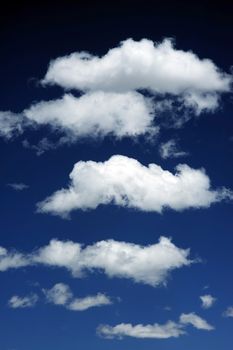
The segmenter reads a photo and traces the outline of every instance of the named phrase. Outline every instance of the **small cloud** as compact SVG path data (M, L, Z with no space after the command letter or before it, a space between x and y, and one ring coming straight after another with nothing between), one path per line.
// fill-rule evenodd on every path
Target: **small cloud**
M188 153L183 151L179 150L176 140L172 139L162 144L161 144L159 148L159 152L161 157L164 159L172 158L176 158L183 157L188 155Z
M56 283L52 288L47 290L45 289L43 289L43 291L46 297L47 301L56 305L66 305L69 300L73 297L73 295L68 285L66 285L62 283Z
M45 288L43 291L46 297L47 301L53 304L58 305L63 305L66 309L74 311L83 311L93 307L108 305L112 304L112 301L105 294L99 293L96 295L91 296L87 296L83 298L74 298L71 290L69 286L65 284L61 283L56 283L52 288L47 290Z
M202 308L206 309L211 308L216 301L217 299L214 297L208 294L206 295L200 296L200 297L202 304Z
M223 316L226 317L233 317L233 307L231 306L230 306L223 312Z
M23 183L9 183L6 185L16 191L21 191L29 188L29 186Z
M39 144L32 144L26 139L22 141L22 144L24 148L33 150L35 151L37 156L39 156L46 152L47 151L55 149L58 147L58 143L60 142L54 142L54 143L48 140L48 138L44 137L46 138L42 138L38 143Z
M214 329L214 327L212 325L208 324L206 320L203 319L199 316L194 313L191 313L187 314L181 314L180 319L180 323L186 325L190 324L194 327L198 329L207 330L209 331Z
M34 306L37 302L39 298L38 297L36 294L32 294L24 297L21 297L16 295L12 296L10 300L9 299L8 304L10 308L29 308Z

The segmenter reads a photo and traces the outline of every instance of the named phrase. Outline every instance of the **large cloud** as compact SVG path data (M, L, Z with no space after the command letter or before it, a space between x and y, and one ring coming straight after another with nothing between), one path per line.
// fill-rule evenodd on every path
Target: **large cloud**
M177 165L175 174L163 169L159 166L155 164L150 164L146 167L134 159L125 156L115 155L105 162L83 161L76 163L70 175L71 183L68 189L62 189L56 192L38 204L38 211L45 213L49 213L66 217L72 210L79 209L94 209L100 205L113 203L119 206L134 208L145 211L150 211L161 212L165 208L169 208L180 211L189 208L194 208L209 207L212 203L217 202L225 198L232 197L232 193L225 189L217 190L211 190L210 181L203 169L196 170L184 164Z
M67 56L57 58L50 63L49 68L43 81L46 84L57 84L67 89L75 88L83 91L92 90L117 91L124 92L132 90L147 89L152 93L162 95L169 94L177 96L183 101L186 106L194 108L197 114L206 109L211 110L215 109L218 105L219 94L230 90L231 76L225 73L222 73L212 61L208 59L199 59L198 56L190 51L186 52L181 50L177 50L170 39L166 39L160 43L154 44L151 40L143 39L140 41L135 41L130 38L122 42L120 46L112 49L103 57L94 56L88 53L82 52L77 52Z
M127 38L120 46L108 51L106 55L102 57L95 56L82 52L74 53L68 56L57 58L50 63L47 73L43 81L44 84L57 84L62 86L65 90L74 88L85 93L78 97L66 93L61 99L36 103L25 109L22 113L16 114L9 111L0 112L0 136L9 139L22 133L26 127L32 126L36 129L42 124L51 126L54 131L58 132L60 139L52 142L45 137L36 145L31 145L24 139L24 145L36 150L39 155L46 150L55 148L66 143L72 143L83 137L103 137L111 135L118 139L124 137L135 137L142 135L150 137L158 131L160 125L181 126L193 113L197 115L203 112L213 112L219 105L221 93L231 91L232 76L220 71L216 65L209 59L201 59L190 51L177 50L170 39L166 39L160 43L154 44L151 40L143 39L139 42Z
M158 129L152 125L154 119L152 102L139 93L135 92L119 93L111 93L99 91L85 94L78 98L68 94L64 95L61 99L38 103L33 105L28 109L24 110L25 117L39 125L43 124L48 125L55 129L68 135L70 141L85 137L103 137L110 134L118 138L128 136L132 137L148 133L155 133Z
M64 241L52 240L47 246L43 247L31 254L25 254L23 258L24 265L19 261L18 266L14 260L14 257L17 253L8 252L8 265L4 264L4 271L10 268L14 268L28 265L42 264L47 266L62 267L68 269L75 277L81 277L86 272L102 271L109 277L127 278L139 283L147 284L155 287L161 284L165 284L168 276L171 271L191 264L192 262L189 258L189 250L187 250L176 247L169 238L161 237L157 244L146 246L142 246L131 243L114 241L114 240L101 241L89 246L83 247L81 244L70 241L62 242ZM60 296L69 295L66 288L61 287L56 295ZM0 255L0 266L2 264ZM56 300L64 300L63 296L62 298Z

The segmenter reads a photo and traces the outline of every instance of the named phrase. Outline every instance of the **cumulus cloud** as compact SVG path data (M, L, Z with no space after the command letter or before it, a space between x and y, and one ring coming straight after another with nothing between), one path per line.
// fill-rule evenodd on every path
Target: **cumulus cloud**
M55 148L66 143L71 143L86 137L102 138L110 135L118 139L125 137L136 137L142 134L150 139L159 131L159 123L163 124L162 119L168 120L170 126L181 126L194 114L198 115L204 112L212 112L219 106L221 94L231 90L232 76L223 72L209 59L201 59L191 51L186 52L175 48L174 43L171 39L165 39L160 43L155 43L147 39L136 41L128 38L118 46L108 51L105 56L99 57L83 52L77 52L51 61L48 70L42 84L58 84L66 90L78 89L79 97L67 93L60 99L35 103L18 114L8 111L0 112L0 136L9 139L21 133L30 126L37 130L41 125L47 125L51 127L55 135L58 133L60 137L56 142L52 142L46 137L41 140L38 145L31 145L25 140L25 147L35 149L39 155L47 150Z
M200 296L200 297L202 304L202 308L206 309L211 308L216 301L217 299L214 297L208 294L206 295Z
M97 329L97 334L104 337L109 339L116 338L122 339L125 336L137 338L165 339L173 337L178 337L181 335L185 334L185 332L180 324L170 321L169 320L166 324L162 325L156 323L152 325L145 325L139 324L135 325L123 323L117 325L113 327L106 325L100 325Z
M188 314L181 314L180 319L180 323L185 325L190 324L194 327L198 329L206 330L209 331L214 329L214 327L212 325L208 324L208 322L199 316L194 313L190 313Z
M196 328L204 330L211 330L215 329L211 326L204 320L195 314L191 313L189 314L181 314L179 322L168 321L166 324L161 325L156 323L154 324L145 325L139 324L135 325L123 323L117 325L113 327L108 325L100 325L97 329L97 334L104 337L109 339L116 338L121 339L126 336L130 337L139 338L165 339L173 337L178 337L184 334L186 334L185 327L189 324Z
M8 303L9 307L12 308L29 308L34 306L37 302L39 298L38 297L36 294L30 294L30 295L23 297L18 296L16 295L12 296Z
M70 184L68 188L59 190L38 204L38 211L42 213L48 213L65 217L72 211L78 209L84 210L89 209L95 209L100 205L113 204L124 207L133 208L144 211L154 211L160 213L166 208L169 208L178 211L190 208L197 208L208 207L213 203L218 202L224 199L232 198L232 192L224 188L216 190L211 190L210 180L203 169L194 169L185 164L178 165L174 174L153 163L145 166L134 159L119 155L115 155L105 162L86 161L88 162L80 161L76 163L70 175Z
M231 306L230 306L224 311L223 316L226 317L233 317L233 307Z
M77 52L70 55L58 58L50 62L49 68L42 83L51 85L55 84L59 85L66 89L76 89L84 91L93 90L111 91L118 92L125 92L134 90L145 89L154 94L161 95L169 94L174 96L178 96L180 101L189 108L192 107L196 114L200 114L204 110L213 111L218 105L220 93L229 91L232 80L231 76L220 71L216 65L209 59L201 59L191 51L186 52L175 48L174 43L171 39L165 39L160 43L155 43L151 40L145 39L138 41L132 39L128 39L120 43L119 47L114 48L110 50L102 57L95 56L85 52Z
M152 102L139 93L135 92L117 93L99 91L85 94L78 98L68 94L64 95L61 99L52 101L42 102L33 105L28 109L23 112L26 117L38 125L45 124L50 125L53 129L64 132L69 135L69 140L86 137L103 137L107 135L112 135L117 138L121 138L127 136L136 136L148 133L156 133L158 129L152 126L153 119L154 119Z
M172 139L168 141L161 144L159 148L159 151L160 155L163 159L174 158L183 157L188 155L188 153L183 151L179 150L176 140Z
M49 244L30 254L25 255L24 260L24 264L33 265L40 264L68 269L75 277L82 277L84 273L97 271L98 272L103 272L110 277L127 278L139 283L147 284L155 287L161 284L165 284L170 272L175 269L190 265L193 261L189 259L189 249L185 249L179 248L172 243L171 240L165 237L161 237L158 243L146 246L142 246L131 243L124 242L120 242L113 240L101 241L85 247L78 243L70 241L65 241L51 240ZM70 294L64 286L58 286L48 295L53 298L57 298L61 296L61 299ZM11 264L11 258L13 256L9 251L8 265L1 269L2 271L15 266L14 261Z
M65 284L61 283L56 283L51 289L43 290L46 297L47 301L56 305L62 305L68 309L74 311L83 311L93 307L98 307L106 305L110 305L112 303L109 297L108 298L105 294L99 293L96 295L91 296L87 296L83 298L74 298L71 290L69 286Z
M28 189L29 187L29 186L23 183L8 183L7 186L15 190L16 191L21 191L25 189Z

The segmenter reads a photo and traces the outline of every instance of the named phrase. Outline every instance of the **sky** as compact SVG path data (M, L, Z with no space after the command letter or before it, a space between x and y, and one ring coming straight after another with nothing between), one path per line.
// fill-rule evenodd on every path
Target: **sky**
M232 349L233 312L232 253L233 156L232 51L232 6L222 1L215 5L208 1L195 2L171 1L145 2L129 1L108 3L85 1L28 5L25 1L1 9L0 38L1 42L0 149L1 168L0 185L1 196L0 235L0 349L5 350L120 350L163 350Z

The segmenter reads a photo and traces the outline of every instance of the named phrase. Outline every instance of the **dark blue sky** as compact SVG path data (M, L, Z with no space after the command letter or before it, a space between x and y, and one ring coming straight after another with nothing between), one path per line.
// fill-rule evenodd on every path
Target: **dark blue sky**
M226 200L201 209L192 208L179 212L168 208L162 213L142 211L110 204L86 211L78 210L71 213L69 221L58 216L36 213L36 204L59 189L68 187L70 173L75 163L81 160L106 161L113 155L118 154L136 159L145 166L153 162L172 172L177 164L184 163L195 169L204 168L214 189L224 187L233 189L233 168L232 164L233 148L233 109L231 92L222 96L219 108L212 113L203 113L198 117L194 116L180 128L163 128L153 143L141 138L135 141L129 138L118 140L108 136L101 140L89 138L45 152L38 157L34 150L23 147L22 142L26 139L32 144L37 144L42 137L50 137L53 141L57 136L46 126L38 130L28 129L21 135L9 140L0 137L1 174L0 179L1 202L0 229L0 246L29 254L46 245L54 238L90 245L102 240L112 239L146 246L158 243L159 236L171 237L176 247L185 249L190 248L190 258L199 260L189 266L176 269L169 274L166 286L161 285L157 287L135 282L131 279L115 277L111 278L97 271L88 274L83 278L74 278L66 269L40 265L8 270L0 273L1 294L0 303L0 350L76 350L155 349L164 350L231 349L233 318L221 316L227 308L233 305L233 292L232 273L233 259L232 250L233 244L232 201ZM220 2L216 6L207 1L193 3L175 2L119 2L107 5L103 2L78 1L72 4L60 4L40 5L14 4L2 10L0 38L1 46L1 81L0 110L19 113L34 102L62 97L63 89L57 86L42 87L38 82L45 76L50 60L78 51L88 51L95 55L101 56L127 38L138 41L144 38L160 43L165 38L175 38L175 47L183 51L192 50L200 59L209 58L223 71L230 73L233 57L231 46L233 25L232 18L232 6ZM195 313L215 327L211 332L189 326L185 329L187 334L176 338L162 339L139 339L127 336L122 339L105 339L96 335L96 328L101 324L115 326L120 323L143 324L164 324L169 320L177 323L182 313ZM51 289L57 282L69 285L75 296L81 298L103 292L112 299L112 304L79 312L75 312L46 301L43 289ZM158 151L161 144L171 139L176 139L180 149L189 153L187 157L162 159ZM11 308L8 303L13 294L23 297L36 293L39 299L35 306L26 308ZM209 294L217 299L210 309L201 308L200 296ZM30 187L18 192L6 184L22 183Z

